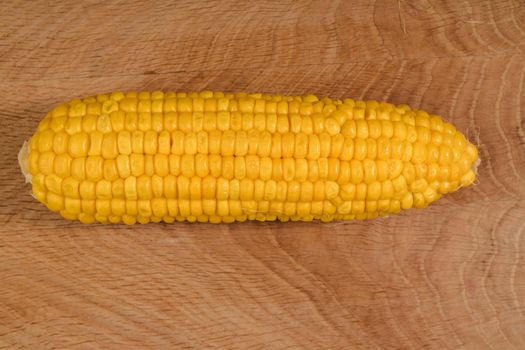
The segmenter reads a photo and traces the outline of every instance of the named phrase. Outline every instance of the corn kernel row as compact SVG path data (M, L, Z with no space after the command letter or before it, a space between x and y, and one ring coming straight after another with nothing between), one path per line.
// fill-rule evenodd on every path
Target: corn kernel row
M310 115L316 113L330 115L336 110L343 110L355 119L374 119L395 120L397 115L409 114L409 119L404 120L408 125L427 126L433 130L442 131L443 121L439 116L431 115L419 110L412 110L406 105L395 106L389 103L373 101L355 101L349 98L343 101L324 98L320 100L315 96L289 96L237 93L226 93L205 91L198 93L171 92L165 93L157 91L152 93L146 92L133 92L127 93L117 92L110 95L105 94L89 97L82 100L75 99L67 104L57 106L50 114L53 118L65 116L81 116L87 114L99 115L106 114L116 111L145 113L196 112L207 112L226 111L235 112L240 111L246 113L254 112L259 113L292 114ZM356 113L347 112L352 107L360 110Z
M347 161L334 158L320 158L313 160L301 158L276 158L251 156L239 157L199 154L195 155L185 154L181 156L160 154L150 155L135 154L127 155L121 154L115 159L105 159L100 156L91 156L79 158L73 158L68 154L55 155L52 151L41 154L34 152L29 156L29 168L32 173L40 175L55 175L60 178L66 178L71 176L77 180L99 181L103 179L111 181L131 176L156 175L163 177L169 174L177 176L181 175L189 178L194 176L205 177L209 175L216 178L221 177L228 179L250 179L298 181L330 180L343 184L350 182L357 184L361 182L368 184L375 181L383 181L403 175L409 184L418 179L425 179L429 181L458 181L466 174L470 175L472 160L466 153L457 161L447 164L435 162L429 164L418 162L413 158L409 162L398 159L359 160L355 159Z
M143 132L139 131L102 134L98 132L87 133L81 132L68 137L64 132L55 134L48 129L39 134L38 138L32 139L30 147L34 154L47 153L57 155L66 154L74 158L89 156L101 156L105 159L114 159L121 155L129 155L133 153L151 155L194 155L198 153L227 156L256 155L260 157L283 158L291 157L310 160L329 157L345 160L382 159L400 159L417 163L438 163L443 166L457 161L467 162L472 161L478 156L474 145L466 145L465 137L440 138L448 142L432 143L425 143L416 139L412 140L403 140L397 137L364 138L357 136L347 136L340 134L331 136L326 133L308 135L288 133L282 134L254 131L248 132L219 131L191 133L186 134L179 131L170 132L164 131L158 133L154 131Z
M351 183L341 186L334 182L326 181L308 182L285 181L239 180L216 179L210 176L203 179L198 177L188 178L169 175L163 178L159 176L150 177L144 176L138 178L130 177L125 180L120 179L114 182L104 181L95 182L87 181L80 182L70 178L62 180L53 176L36 176L33 182L33 192L38 199L46 202L51 210L63 210L67 203L73 200L109 200L124 199L133 201L142 200L176 199L181 200L236 200L262 202L260 201L295 202L302 204L329 200L341 214L349 214L351 204L356 209L359 202L388 201L395 200L400 201L402 209L413 207L424 207L450 190L448 182L434 182L429 184L423 179L413 182L409 187L402 175L392 181L374 182L368 185L361 183L356 185ZM376 211L383 211L381 205ZM453 186L458 187L457 181Z
M110 222L114 223L123 222L127 224L138 222L145 223L150 221L157 222L162 221L169 222L178 221L227 222L251 220L269 220L281 217L294 221L301 220L310 221L316 219L328 221L335 219L366 219L397 212L416 205L415 200L366 200L346 201L338 209L331 201L296 202L223 200L194 200L155 198L151 200L127 200L115 198L102 200L66 199L61 202L52 196L48 197L48 206L53 210L59 210L65 218L90 223L96 221L104 223ZM420 207L427 206L421 201Z
M151 220L155 221L155 217L168 222L181 215L185 217L194 216L210 215L210 219L214 214L223 217L233 214L234 218L244 215L259 215L263 213L268 220L269 215L283 215L292 217L296 215L303 218L318 219L326 219L349 218L348 215L355 215L351 218L366 219L397 212L402 209L408 209L412 207L423 208L441 196L434 188L429 187L420 192L411 193L406 191L392 199L378 199L370 196L364 197L360 195L362 184L352 191L348 188L343 189L340 196L330 195L330 200L326 195L324 200L313 196L311 201L288 201L294 198L267 197L265 192L262 198L244 199L239 197L235 198L224 197L224 199L214 198L203 199L187 198L180 196L176 198L169 198L159 197L139 199L126 199L117 197L105 198L78 198L64 197L52 192L43 192L34 187L34 193L37 198L46 203L49 209L60 212L67 219L78 219L84 222L91 222L95 220L102 222L119 222L132 223L132 217L141 222L152 216ZM172 208L166 215L165 208Z
M382 112L376 115L368 110L341 105L328 110L329 114L315 113L310 115L295 113L285 114L219 111L193 112L168 112L162 113L113 111L108 114L85 114L79 113L74 116L68 116L66 111L61 109L62 114L52 113L53 118L46 118L39 124L39 131L50 130L56 133L63 132L70 135L80 132L90 133L96 131L106 133L124 131L147 131L152 130L157 132L178 130L186 133L193 132L218 130L245 131L255 130L273 133L303 133L308 134L326 132L333 136L340 131L351 135L357 132L358 136L365 138L369 136L373 138L394 133L411 135L417 133L420 139L439 138L439 134L452 135L456 132L452 124L444 122L438 116L429 116L420 111L403 114Z

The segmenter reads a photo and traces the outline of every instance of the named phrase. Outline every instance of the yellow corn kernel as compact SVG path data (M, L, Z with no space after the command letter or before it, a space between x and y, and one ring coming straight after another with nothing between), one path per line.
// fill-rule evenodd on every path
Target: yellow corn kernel
M54 118L62 116L67 116L68 114L68 105L66 104L61 104L53 108L53 110L49 113L51 113L51 117Z
M195 160L193 156L188 154L185 154L181 156L181 170L183 175L187 177L192 177L195 173Z
M192 99L191 99L187 97L182 97L177 100L177 111L182 112L192 112L193 108L193 104Z
M428 144L427 147L427 155L426 162L429 163L437 163L439 159L439 147L433 144Z
M415 168L413 164L408 162L404 164L404 165L402 173L403 177L405 178L407 183L409 183L409 184L413 182L415 178Z
M61 131L63 132L57 132L54 136L53 141L53 145L52 149L54 153L59 154L65 153L68 151L68 147L69 135L65 132Z
M96 197L96 183L88 180L85 180L79 183L79 193L81 198L84 199L95 199Z
M137 178L134 176L130 176L124 180L124 192L126 199L132 200L136 200L138 198L137 187ZM131 215L133 214L128 213Z
M393 159L388 162L389 164L389 171L388 171L390 180L391 179L395 178L398 176L402 173L404 168L404 164L401 160Z
M414 193L413 196L413 206L417 208L425 208L428 204L426 203L424 195L421 193Z
M441 166L439 167L439 171L438 180L440 181L444 181L449 180L450 176L450 166Z
M55 154L52 152L45 152L41 154L40 154L38 158L38 168L41 173L45 175L48 175L54 172L54 166Z
M45 188L44 181L45 177L41 174L38 175L41 175L41 179L42 179L40 184L34 181L33 180L32 187L32 192L35 198L41 202L45 204L46 202L47 192Z
M81 213L82 211L81 204L81 200L79 199L67 198L67 196L64 200L64 207L67 212L71 214L77 215Z
M104 159L114 159L118 156L119 152L117 142L117 137L116 133L112 132L108 133L106 133L103 138L102 145L101 154Z
M321 133L320 135L319 133L320 151L320 157L325 158L329 156L331 149L331 137L326 133Z
M295 179L301 182L306 180L308 177L308 164L306 160L307 159L302 158L300 159L295 159Z
M80 117L84 115L85 115L87 106L86 105L85 103L80 102L70 106L69 111L69 117Z
M406 190L407 186L407 182L404 176L401 175L394 179L392 181L393 186L395 191L398 192L402 192Z
M149 176L151 176L155 174L154 159L152 155L145 155L144 158L144 173Z
M71 164L73 159L72 158L69 154L59 154L55 156L54 163L54 171L59 177L64 178L70 176L70 172Z
M138 177L137 178L136 183L137 195L139 199L151 199L152 197L152 186L151 177L146 175L142 175Z
M153 155L157 153L157 134L154 130L149 130L144 133L144 153L146 154Z
M95 214L96 210L95 205L95 200L93 199L81 199L81 204L82 212L86 214L87 215L91 215Z
M138 215L138 208L137 201L135 200L126 200L126 215L123 215L123 219L125 219L127 215L128 219L126 220L129 222L135 223L137 220L136 216Z
M239 199L240 193L240 182L236 179L232 179L229 184L229 191L228 198L231 199Z
M112 194L113 198L123 198L125 197L124 186L124 180L122 179L115 179L117 180L113 181L111 186L112 190Z
M79 198L79 185L80 185L79 181L71 177L70 177L63 179L61 183L62 188L61 190L64 195L65 196L71 198Z
M131 149L133 153L142 154L144 151L144 133L141 131L134 131L131 135Z
M394 186L392 181L390 180L384 180L381 184L381 194L380 198L386 199L390 199L393 198L394 194Z
M409 124L410 125L406 125L407 132L406 141L409 141L407 142L412 143L416 141L417 139L417 130L414 126Z
M367 199L370 200L375 201L381 198L382 190L381 182L375 181L371 183L370 183L367 188Z
M408 192L404 194L400 202L401 202L401 208L407 210L405 209L409 209L413 206L414 200L413 194L409 192Z
M208 153L208 133L205 131L199 131L197 134L197 144L196 149L197 153L206 154ZM160 138L159 140L159 149L160 147ZM168 141L169 143L169 138Z
M136 98L128 97L120 100L118 105L119 109L125 112L137 112L137 107L138 101ZM103 105L103 109L104 111L104 107L106 103L104 103Z
M398 213L401 209L401 202L398 200L393 200L390 202L390 206L389 211L392 213Z
M427 150L426 145L419 141L414 143L413 148L412 158L412 162L416 164L425 162L427 158Z
M97 130L104 134L111 132L112 130L110 117L106 114L101 114L97 119Z
M94 131L89 134L90 139L89 146L89 150L87 154L90 156L96 156L101 155L104 136L105 135L98 131Z
M260 169L260 158L259 158L255 156L248 156L244 158L246 159L245 160L246 176L250 179L254 180L258 178Z
M117 170L120 177L124 179L125 178L129 177L131 174L131 168L130 157L122 154L117 157L116 162Z
M28 169L30 173L34 175L39 173L39 154L36 150L30 152L28 158Z
M96 188L95 190L97 199L111 199L112 197L111 182L107 180L104 179L99 181L96 184Z
M440 196L435 189L431 187L428 187L422 192L424 197L427 204L431 202L436 201Z
M115 111L111 112L110 117L111 127L114 132L119 132L123 130L124 130L126 114L122 111Z
M151 202L151 207L153 215L159 217L163 217L167 215L168 213L167 203L165 199L163 198L154 198Z
M439 149L439 164L442 165L449 165L452 160L452 152L451 148L445 145L441 145Z
M108 199L97 199L96 201L95 199L96 215L95 214L96 218L98 214L99 217L101 217L96 220L103 222L107 220L107 216L111 215L111 201Z
M153 197L161 197L164 195L163 182L163 178L157 175L153 175L151 178L151 185L152 193Z
M476 175L473 170L469 170L461 177L460 182L461 186L468 186L472 184L475 181Z
M395 137L391 139L390 140L390 158L388 159L402 159L403 156L405 152L405 147L404 142L399 139ZM379 158L382 159L381 155Z
M428 167L426 164L422 163L417 163L419 164L415 164L416 179L417 178L426 178L428 173Z
M117 167L116 160L114 159L105 159L103 165L103 176L106 180L113 181L117 179L118 179L119 175Z
M56 194L62 195L62 178L54 174L50 174L45 177L44 183L47 190Z
M168 132L171 132L178 129L178 114L174 112L165 112L163 116L163 129Z
M86 160L85 166L87 179L91 180L92 181L98 181L103 178L103 166L104 160L102 157L98 156L89 156Z
M41 132L49 129L51 121L52 120L48 118L44 118L39 124L37 128L37 132Z
M130 155L129 160L129 167L133 176L139 176L143 174L144 172L145 163L144 156L141 154L136 154L134 153Z
M355 199L358 200L362 200L366 199L367 195L368 186L364 183L358 183L355 190Z
M385 160L378 160L376 161L377 173L377 180L383 182L381 181L385 181L388 178L389 174L389 163Z
M128 131L133 132L131 131L136 131L138 127L138 117L137 113L134 112L130 112L125 114L125 129Z
M75 158L82 157L86 156L88 154L89 144L90 139L88 134L84 132L80 132L73 135L69 138L68 150L71 156Z
M233 111L230 115L230 124L229 129L233 131L237 131L241 130L242 126L242 113L237 111Z
M115 198L111 199L110 204L111 212L113 216L122 216L126 214L126 202L124 199L118 198Z
M359 160L364 160L367 156L367 144L365 140L361 138L358 138L354 140L354 151L353 155L354 159Z
M428 127L420 126L419 126L416 128L417 132L417 138L418 142L425 144L426 144L430 143L431 139L431 133Z
M139 97L139 100L137 106L137 110L139 113L142 112L151 112L151 100L142 98Z
M96 113L98 114L89 114L83 117L82 120L82 131L89 133L91 133L97 129L98 115L101 113Z
M377 208L378 212L382 215L386 215L388 213L390 206L390 200L388 199L381 199L377 201Z
M314 135L309 135L308 140L308 150L307 159L311 159L312 160L317 159L320 157L321 151L321 144L318 135L312 134Z
M424 179L419 179L413 182L412 182L410 187L411 191L416 193L420 193L424 192L425 189L428 188L428 184L426 180Z
M350 162L350 174L351 172L350 180L353 184L357 184L362 182L364 177L364 171L362 163L359 160L353 159Z
M448 123L445 122L443 125L443 133L451 135L454 135L456 133L456 129L452 124Z
M170 96L166 95L166 99L164 101L163 108L164 112L176 112L177 110L177 99Z
M339 193L339 185L335 182L331 181L327 181L324 185L325 193L325 198L328 199L332 199L336 197Z
M194 200L198 200L202 199L202 182L200 177L194 176L190 179L189 187L189 191L190 199Z
M71 164L71 176L80 181L86 178L86 169L85 165L86 161L86 158L74 158Z
M128 155L132 153L132 144L131 133L128 131L122 131L118 133L117 141L118 153L122 155Z
M59 211L63 209L64 207L64 198L60 195L51 192L47 192L46 196L46 200L47 206L51 211Z

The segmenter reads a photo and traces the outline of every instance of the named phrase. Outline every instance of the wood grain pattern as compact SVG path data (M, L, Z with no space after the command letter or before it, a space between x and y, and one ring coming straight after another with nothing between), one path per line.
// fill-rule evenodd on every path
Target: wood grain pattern
M210 349L525 349L525 71L525 3L521 0L251 1L30 1L5 0L0 3L0 148L0 349L137 349L141 348ZM376 99L409 104L444 116L480 146L479 184L443 198L430 208L372 221L325 224L285 223L248 223L228 225L189 224L120 226L82 225L62 220L32 199L17 166L16 153L47 110L63 100L107 91L149 89L197 90L208 89L294 94L314 93L324 96Z

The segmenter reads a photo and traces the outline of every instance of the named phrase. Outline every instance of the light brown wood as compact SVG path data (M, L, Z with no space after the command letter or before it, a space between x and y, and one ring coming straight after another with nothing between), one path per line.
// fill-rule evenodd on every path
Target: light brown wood
M0 149L0 349L146 349L525 349L525 47L525 3L521 0L477 0L284 1L25 1L3 0L0 5ZM408 104L446 117L480 147L479 183L440 200L429 208L373 221L324 224L286 223L248 223L228 225L189 224L120 226L83 225L62 220L33 199L15 160L19 149L51 106L71 98L117 90L196 90L209 89L376 99Z

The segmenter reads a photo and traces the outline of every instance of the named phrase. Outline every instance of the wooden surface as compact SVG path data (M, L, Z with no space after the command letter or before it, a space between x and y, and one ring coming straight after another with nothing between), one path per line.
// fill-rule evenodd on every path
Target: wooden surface
M210 349L525 349L525 4L524 0L232 1L23 1L5 0L0 3L0 201L0 349ZM84 226L59 219L32 198L15 161L18 150L46 112L57 103L73 98L107 91L148 89L252 91L375 99L407 104L445 116L480 147L479 184L444 198L427 210L412 210L401 215L373 221L326 224L279 223L248 223L228 225L185 224L133 226Z

